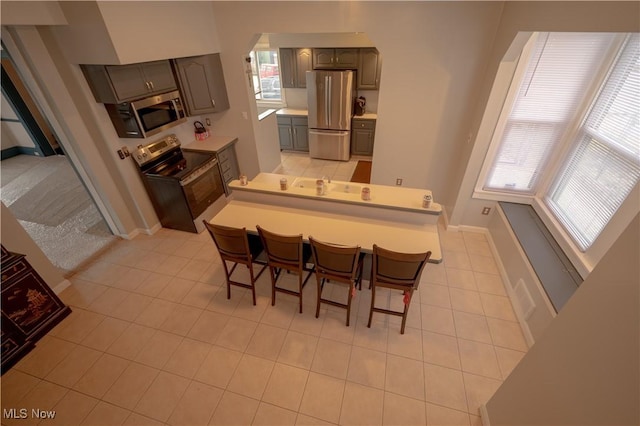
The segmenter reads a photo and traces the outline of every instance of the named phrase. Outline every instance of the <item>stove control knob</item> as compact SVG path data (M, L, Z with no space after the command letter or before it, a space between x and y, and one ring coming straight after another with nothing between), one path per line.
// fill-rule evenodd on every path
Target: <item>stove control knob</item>
M142 158L142 156L141 155L137 155L138 160L141 160Z

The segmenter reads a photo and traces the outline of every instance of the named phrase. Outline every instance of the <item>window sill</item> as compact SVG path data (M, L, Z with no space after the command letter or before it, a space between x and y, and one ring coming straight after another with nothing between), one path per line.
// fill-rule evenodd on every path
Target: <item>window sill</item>
M539 217L550 234L555 240L583 279L587 277L594 266L575 244L571 238L557 221L539 198L531 195L521 195L475 190L471 198L490 200L498 202L505 202L530 205Z

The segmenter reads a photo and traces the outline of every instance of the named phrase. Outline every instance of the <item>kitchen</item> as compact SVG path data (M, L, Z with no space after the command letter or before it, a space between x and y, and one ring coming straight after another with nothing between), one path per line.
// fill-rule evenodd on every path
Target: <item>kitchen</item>
M83 12L64 14L49 3L39 10L30 6L9 22L3 1L3 24L17 26L3 29L3 41L20 47L33 68L52 72L37 76L48 92L48 99L56 99L54 115L63 123L71 147L77 150L97 192L105 199L105 207L116 219L117 233L132 238L157 226L157 219L132 162L119 160L115 151L128 143L131 151L136 144L116 138L110 121L103 107L94 102L77 63L134 63L220 51L231 105L230 110L203 117L212 120L211 133L238 136L237 151L240 169L251 178L261 171L273 170L278 163L277 132L273 122L266 130L257 119L257 107L250 102L251 90L246 83L243 59L262 33L326 33L365 32L384 57L384 81L379 94L372 182L393 186L399 177L405 186L431 189L436 199L451 212L460 211L452 225L486 226L490 219L477 212L478 201L459 191L473 147L473 139L493 81L492 77L504 50L515 34L514 22L523 19L533 25L569 30L602 28L602 17L608 17L605 27L613 31L633 28L631 5L601 6L598 2L588 6L580 24L566 22L574 13L554 4L539 6L528 4L506 6L501 3L436 3L423 10L424 4L412 3L399 8L385 4L348 2L297 4L286 12L270 3L183 2L179 5L159 4L153 23L146 17L148 5L131 3L123 14L122 4L100 4L100 19L96 4L77 5ZM65 17L70 20L97 22L86 35L95 36L96 43L89 47L77 34L65 27ZM174 132L184 141L193 139L193 128L191 123ZM154 29L159 22L167 28L181 27L179 43L175 42L176 31L159 34ZM63 37L65 49L76 50L74 58L66 59L54 37ZM112 46L107 46L105 34L98 31L106 26L110 28ZM334 40L328 40L326 47L340 47ZM298 47L312 46L302 38Z

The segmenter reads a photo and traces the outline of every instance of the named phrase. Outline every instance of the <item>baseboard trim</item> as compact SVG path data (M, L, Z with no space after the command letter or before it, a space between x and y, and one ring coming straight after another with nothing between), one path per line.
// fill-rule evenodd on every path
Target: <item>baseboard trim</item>
M481 404L479 408L481 421L483 426L490 426L489 414L488 413L486 406L486 404Z
M65 279L59 283L52 289L55 294L58 295L68 287L72 284L71 283L68 279Z
M15 146L0 150L0 159L3 160L16 156L21 155L26 155L37 156L35 148L16 146Z

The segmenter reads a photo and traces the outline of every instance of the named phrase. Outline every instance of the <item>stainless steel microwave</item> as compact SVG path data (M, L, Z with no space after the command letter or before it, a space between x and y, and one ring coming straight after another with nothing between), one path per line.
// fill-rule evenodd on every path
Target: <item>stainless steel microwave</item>
M124 138L145 138L159 133L172 127L185 122L187 120L181 99L178 91L170 92L134 101L115 104L105 104L106 109L119 137Z

